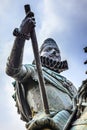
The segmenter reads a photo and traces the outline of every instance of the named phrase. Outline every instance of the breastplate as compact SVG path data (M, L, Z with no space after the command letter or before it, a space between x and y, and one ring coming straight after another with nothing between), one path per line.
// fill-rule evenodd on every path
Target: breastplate
M47 96L49 108L50 111L57 112L63 109L64 109L68 108L72 106L72 102L69 96L67 96L69 95L56 88L52 84L48 83L45 84L45 85ZM30 88L27 93L27 101L32 111L33 110L34 112L38 112L43 111L43 107L40 93L39 89L38 84L34 84L32 87L28 87Z

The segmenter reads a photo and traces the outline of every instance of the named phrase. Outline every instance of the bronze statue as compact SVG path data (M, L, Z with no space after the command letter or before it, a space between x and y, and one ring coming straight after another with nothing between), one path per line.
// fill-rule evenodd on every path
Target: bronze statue
M27 14L23 21L22 22L19 29L15 29L13 33L16 36L12 50L7 63L6 72L7 74L15 79L15 82L13 83L15 92L13 96L14 100L16 101L16 105L18 110L18 113L21 114L21 119L26 122L26 128L29 130L63 130L66 125L68 120L72 114L75 109L75 104L73 102L77 94L77 90L71 82L61 75L60 76L60 72L67 69L68 67L67 61L61 61L60 51L58 46L54 39L50 38L46 39L42 45L40 51L38 52L37 42L35 34L35 22L34 13L29 10L31 9L26 8L26 12ZM24 46L25 45L25 41L31 39L35 53L35 59L32 64L27 64L23 65L22 63ZM36 51L35 49L36 46ZM42 63L42 68L41 66ZM42 87L41 89L39 88Z

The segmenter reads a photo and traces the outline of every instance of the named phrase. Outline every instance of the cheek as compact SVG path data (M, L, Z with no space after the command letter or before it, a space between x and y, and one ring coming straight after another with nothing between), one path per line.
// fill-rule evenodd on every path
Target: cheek
M46 52L42 52L41 51L40 56L48 56L50 55Z
M62 57L58 56L59 63L61 60L61 58Z

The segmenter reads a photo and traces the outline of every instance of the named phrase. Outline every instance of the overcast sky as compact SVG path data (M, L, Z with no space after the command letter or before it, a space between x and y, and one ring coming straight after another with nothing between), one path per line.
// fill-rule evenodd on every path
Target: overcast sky
M24 7L25 4L29 4L31 5L31 9L33 10L35 14L36 24L36 31L39 47L46 38L51 37L55 39L59 47L61 52L62 60L66 60L68 61L69 69L61 74L67 77L77 88L81 85L82 81L82 80L86 79L85 71L87 70L87 66L86 66L82 63L87 59L87 55L84 53L83 49L87 44L87 0L42 0L44 1L38 0L23 0L19 2L18 0L3 0L0 4L0 80L1 78L0 85L0 130L25 130L25 123L24 123L20 120L20 116L17 114L16 110L15 103L11 97L14 92L13 89L11 82L13 82L13 79L5 74L5 68L8 55L9 56L14 39L12 33L15 27L19 27L20 24L22 20L25 16ZM31 63L33 58L32 46L30 41L28 41L27 43L26 41L24 56L23 63Z

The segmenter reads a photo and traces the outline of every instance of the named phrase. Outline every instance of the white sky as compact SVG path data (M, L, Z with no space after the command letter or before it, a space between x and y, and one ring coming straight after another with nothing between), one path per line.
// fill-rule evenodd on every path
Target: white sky
M12 98L13 90L11 83L14 80L5 74L5 68L8 55L9 56L10 52L13 42L14 38L12 34L12 32L15 27L19 27L20 24L25 15L24 9L24 5L26 4L30 4L31 5L31 9L34 11L36 20L36 30L39 47L42 43L44 39L51 37L55 39L60 49L62 57L62 61L63 60L67 59L69 66L69 70L62 73L62 75L66 76L77 88L81 85L82 80L86 79L85 70L86 72L87 67L82 63L86 60L87 56L83 51L83 49L87 44L87 0L42 0L44 1L38 0L24 0L20 1L16 0L12 1L13 0L3 0L0 5L0 56L0 75L1 79L0 92L0 130L19 130L17 129L25 130L24 123L20 120L20 116L17 114L16 110L15 103ZM25 46L24 61L24 63L31 63L33 58L32 47L30 42L28 41Z

